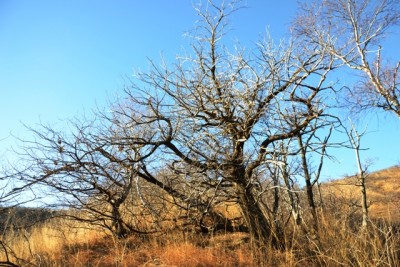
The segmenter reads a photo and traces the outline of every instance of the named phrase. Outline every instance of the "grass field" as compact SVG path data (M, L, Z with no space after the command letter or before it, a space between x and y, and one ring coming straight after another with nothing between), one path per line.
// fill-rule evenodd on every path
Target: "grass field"
M366 182L370 204L371 227L368 232L358 231L359 215L360 210L357 204L359 197L354 178L350 177L321 185L324 203L319 209L319 231L316 238L309 235L290 222L284 235L286 247L279 249L249 242L248 234L243 232L229 233L218 233L207 235L191 231L164 231L148 236L134 236L124 239L118 239L92 226L59 218L53 219L26 229L11 231L3 231L2 238L1 260L21 266L170 266L399 266L400 258L400 168L394 167L371 174ZM234 207L230 207L230 214L241 214ZM4 264L0 266L14 266Z

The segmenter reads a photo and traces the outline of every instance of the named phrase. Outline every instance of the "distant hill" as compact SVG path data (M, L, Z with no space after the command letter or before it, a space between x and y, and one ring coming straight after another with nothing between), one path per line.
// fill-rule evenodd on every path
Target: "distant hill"
M369 174L366 180L367 198L370 204L369 209L369 214L372 219L383 219L400 224L400 166L395 166L387 169L380 170ZM357 177L353 176L325 183L321 185L321 190L325 197L331 195L341 200L341 203L356 207L359 205L361 197L360 188L357 184Z
M41 223L54 216L56 212L48 209L39 208L19 207L8 208L6 207L0 207L0 230L2 233L5 229L9 229L11 228L15 229L24 228L28 228L37 224L37 223Z

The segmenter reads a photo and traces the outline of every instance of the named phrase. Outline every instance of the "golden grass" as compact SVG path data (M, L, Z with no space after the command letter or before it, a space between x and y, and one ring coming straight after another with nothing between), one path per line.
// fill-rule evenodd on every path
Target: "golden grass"
M370 205L369 209L369 213L372 219L384 219L396 223L400 223L400 167L394 167L372 173L366 178L367 199ZM349 177L328 183L326 183L322 186L322 191L325 196L331 194L338 198L341 198L343 203L354 204L360 203L361 196L360 193L360 187L357 186L357 177Z
M53 226L51 222L33 229L28 241L24 238L15 235L12 244L17 256L24 259L14 261L22 266L30 266L28 262L38 266L97 266L101 267L112 266L178 266L277 266L394 266L399 259L400 252L400 238L389 226L381 228L374 227L369 235L352 231L341 222L327 213L320 221L320 232L318 240L312 239L299 230L287 231L292 239L291 243L285 250L277 250L269 247L255 246L247 242L249 236L244 233L221 234L216 236L186 235L179 233L174 233L151 237L148 241L137 237L132 237L122 240L115 239L100 232L82 229L70 232L70 228L52 229L56 225L60 228L60 222Z
M349 205L352 199L357 200L360 196L350 178L333 182L323 186L326 208L319 212L319 231L316 238L310 236L295 225L290 223L286 226L284 239L287 245L284 249L278 250L263 244L251 244L247 233L222 233L208 236L190 232L183 232L175 229L169 232L143 238L134 236L120 240L106 234L98 229L94 229L82 223L72 223L62 219L54 219L25 231L9 232L3 237L3 241L10 245L10 251L15 252L15 257L9 254L12 261L22 266L97 266L101 267L116 266L126 267L133 266L244 266L400 266L400 229L396 229L392 216L398 216L392 205L398 205L400 169L395 168L371 174L368 180L367 188L370 198L373 202L370 209L371 215L377 218L392 218L380 224L372 224L369 232L358 231L358 227L351 226L353 210L360 209ZM235 206L221 206L216 209L231 218L235 218L241 214ZM5 255L0 250L1 260L5 260Z
M9 231L2 237L2 241L8 245L11 252L15 252L16 256L10 255L13 261L32 262L36 262L43 263L44 261L49 262L57 262L62 256L64 252L64 248L72 245L91 242L104 234L95 229L90 229L85 225L68 222L60 219L54 219L54 220L41 225L24 230L14 231ZM0 260L5 260L5 256L4 251L0 251Z

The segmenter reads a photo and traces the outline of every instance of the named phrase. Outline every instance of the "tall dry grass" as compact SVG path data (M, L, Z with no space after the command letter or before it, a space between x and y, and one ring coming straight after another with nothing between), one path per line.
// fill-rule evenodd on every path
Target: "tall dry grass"
M360 208L356 206L357 193L348 181L343 186L343 181L325 187L323 208L318 211L318 232L312 233L307 231L307 223L311 220L304 214L304 225L298 226L290 221L285 227L282 243L286 246L276 249L266 244L252 244L247 233L216 233L209 235L203 235L189 227L184 230L168 224L166 230L146 237L140 236L132 236L126 239L117 239L105 232L83 223L68 221L62 218L52 219L45 223L23 230L3 232L2 241L7 245L9 260L21 266L163 266L400 266L400 223L397 219L398 210L393 210L398 197L399 188L393 179L383 180L386 176L395 177L392 169L370 176L369 185L372 200L378 202L371 205L372 220L367 230L361 230ZM228 217L235 218L241 214L234 206L216 207ZM0 246L0 261L5 261L6 255ZM388 210L379 209L379 203ZM384 216L378 215L385 212Z
M57 218L48 221L26 229L18 229L14 230L10 228L2 235L1 240L4 244L7 244L7 249L0 250L0 261L5 261L8 255L10 261L22 266L59 266L58 261L64 256L66 248L80 244L89 243L105 235L98 229L93 229L82 223L68 221L63 219Z
M279 250L260 244L249 244L247 233L235 233L217 234L213 236L205 236L194 233L172 232L155 235L145 239L133 236L127 239L119 240L100 231L88 229L83 225L73 225L58 219L22 232L10 232L4 240L8 242L16 257L12 257L12 261L21 266L153 266L399 266L400 256L400 236L399 229L390 224L371 224L370 232L358 231L337 217L326 212L320 219L319 224L320 228L317 236L310 236L301 229L291 225L286 234L287 242L286 248Z

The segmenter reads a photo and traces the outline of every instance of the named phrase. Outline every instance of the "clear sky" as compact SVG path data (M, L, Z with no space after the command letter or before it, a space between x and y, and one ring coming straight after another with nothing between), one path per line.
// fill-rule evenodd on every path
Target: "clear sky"
M125 83L124 77L131 77L135 69L148 69L148 57L157 62L162 54L171 60L186 48L190 40L183 34L193 28L197 18L192 7L198 0L148 0L144 1L132 0L107 1L103 0L35 0L0 0L0 160L4 160L8 155L7 151L14 142L12 135L22 137L27 135L22 123L33 125L41 121L45 123L59 123L63 119L69 118L89 111L97 106L105 106L107 101L120 91ZM272 36L278 42L285 34L296 9L296 0L247 0L247 8L241 10L231 18L232 35L244 45L251 45L269 28ZM369 133L363 141L364 147L371 148L361 154L364 159L369 158L374 160L373 169L379 169L400 163L399 141L400 120L393 117L382 118L378 115L369 120ZM332 151L337 156L339 163L327 163L324 177L336 177L342 174L351 174L356 170L352 151ZM400 42L398 34L390 40L389 47L396 53L393 45ZM393 54L394 60L399 58L397 54Z

